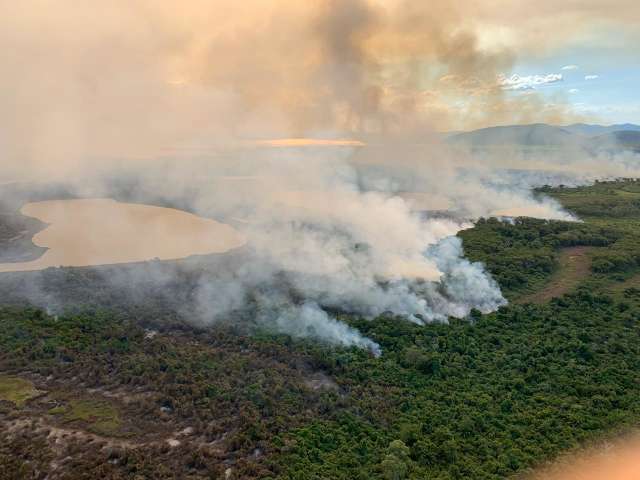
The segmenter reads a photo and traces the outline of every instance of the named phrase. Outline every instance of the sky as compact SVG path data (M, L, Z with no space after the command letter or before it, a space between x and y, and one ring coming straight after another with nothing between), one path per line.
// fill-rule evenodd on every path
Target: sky
M521 0L310 0L255 0L248 2L225 0L84 0L24 0L20 2L0 0L0 47L5 54L0 69L0 150L6 170L67 165L71 169L80 168L87 159L151 157L175 147L301 137L360 140L425 138L431 132L471 129L495 125L543 122L561 125L580 121L605 123L640 122L640 105L635 90L640 78L640 3L636 0L540 0L536 2Z
M640 57L637 53L640 31L638 16L639 6L620 2L611 2L611 8L621 16L583 19L579 31L558 38L555 43L538 51L524 48L506 77L512 81L508 86L513 96L524 96L536 93L552 104L556 102L566 103L575 114L584 117L583 121L606 124L640 123L640 97L637 92L640 81ZM563 4L558 4L559 11L563 11ZM621 17L626 14L630 17L626 20Z
M550 102L559 101L568 103L573 111L584 116L584 121L607 124L640 123L640 96L637 89L640 84L640 55L634 55L623 46L617 47L601 47L595 45L584 47L576 47L559 50L541 58L531 57L520 58L513 68L510 76L519 75L521 89L514 91L513 95L528 95L534 90ZM535 84L536 77L542 80Z

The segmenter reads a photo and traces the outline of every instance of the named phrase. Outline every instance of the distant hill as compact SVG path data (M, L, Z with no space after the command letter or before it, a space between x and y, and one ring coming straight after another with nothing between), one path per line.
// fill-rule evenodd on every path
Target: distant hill
M469 132L459 133L448 137L446 141L451 144L475 147L504 146L566 146L580 140L575 134L567 131L560 127L543 124L533 124L531 125L524 125L502 126L485 128Z
M610 133L621 131L640 131L640 125L630 124L631 123L622 124L618 124L607 126L592 124L578 123L560 127L567 131L589 137L593 137Z
M600 150L612 150L610 149L619 150L629 150L640 153L640 130L638 131L616 131L597 136L589 139L590 145L593 149Z
M453 133L445 138L446 142L453 145L482 149L496 147L538 148L545 147L549 148L564 147L582 148L588 151L601 150L618 150L622 149L638 151L640 147L640 125L626 124L608 126L581 124L575 124L562 127L545 124L532 124L530 125L516 125L491 127L465 132Z

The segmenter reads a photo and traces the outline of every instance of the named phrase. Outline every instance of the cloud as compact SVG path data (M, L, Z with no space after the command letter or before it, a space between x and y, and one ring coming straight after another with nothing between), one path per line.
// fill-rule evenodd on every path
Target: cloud
M563 81L563 74L551 73L544 75L536 75L522 76L515 74L509 77L505 77L504 75L499 76L498 81L499 85L505 90L532 90L538 87Z
M575 70L579 69L579 67L578 65L570 64L572 65L567 65L562 67L561 70Z
M569 90L569 93L574 94L579 93L580 90L576 88L573 88Z
M63 164L74 172L87 164L86 158L152 157L178 145L251 138L302 138L324 133L349 139L361 133L435 129L468 128L525 121L556 121L535 108L535 95L528 96L527 118L521 119L523 98L514 98L496 84L497 73L511 74L519 49L485 42L483 32L491 32L493 23L502 23L503 5L491 9L459 0L428 3L406 0L326 0L315 2L256 0L252 3L217 0L183 2L168 0L162 2L114 0L110 2L60 0L52 12L46 0L31 0L27 2L0 2L0 15L13 20L0 27L0 47L11 52L0 67L0 127L3 164L18 172L46 171L57 174ZM102 8L99 23L87 22L97 7ZM466 23L480 9L479 25ZM465 111L453 105L462 99L470 106ZM210 22L224 11L225 22ZM66 52L63 57L50 54L57 51Z
M488 48L505 45L523 55L548 50L560 50L573 47L592 48L596 49L605 46L620 45L615 53L627 56L634 55L633 45L638 43L631 41L622 42L621 38L637 39L640 34L636 24L640 19L640 3L635 0L613 0L609 2L590 0L579 2L564 2L559 9L557 2L546 0L531 2L498 0L489 2L464 2L455 0L448 3L462 7L483 32L484 46Z
M588 81L590 80L594 80L599 78L599 75L587 75L583 78Z

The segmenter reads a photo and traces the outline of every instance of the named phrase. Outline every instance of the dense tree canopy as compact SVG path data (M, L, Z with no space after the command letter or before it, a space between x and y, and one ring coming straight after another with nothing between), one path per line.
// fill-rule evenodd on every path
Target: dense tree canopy
M0 469L9 478L36 478L54 461L71 456L59 471L61 478L231 478L328 479L502 479L535 466L567 450L638 425L640 414L640 206L640 184L630 181L576 188L543 189L577 213L584 222L554 222L522 218L507 222L484 218L472 229L460 233L468 257L486 264L511 302L494 313L483 315L474 310L469 318L421 326L387 314L371 321L338 312L340 318L380 344L384 354L378 358L363 350L338 348L227 324L198 330L170 321L146 327L161 307L148 297L150 315L144 316L144 303L128 309L119 308L116 297L109 309L109 292L100 292L101 306L83 305L80 293L75 308L66 315L52 316L32 307L7 306L0 308L0 375L23 378L47 394L28 400L22 409L0 397L0 421L4 427L0 433ZM569 246L588 246L589 268L571 291L548 301L529 303L523 299L563 273L558 256ZM89 432L93 442L66 440L54 448L49 440L53 428ZM58 283L68 274L70 289L92 284L90 271L56 272ZM604 208L614 208L615 215L602 214ZM32 421L16 429L18 419Z

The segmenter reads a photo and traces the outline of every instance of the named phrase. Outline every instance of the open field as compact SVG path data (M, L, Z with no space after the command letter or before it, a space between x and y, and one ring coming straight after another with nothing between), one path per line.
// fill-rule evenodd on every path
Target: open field
M0 376L0 399L12 403L19 408L23 406L25 402L32 398L37 396L41 393L36 389L31 382L17 377Z
M581 281L590 274L591 263L590 252L593 247L577 246L575 247L568 247L561 250L557 257L558 266L545 285L538 291L532 294L524 295L516 300L520 303L532 303L543 304L555 297L560 297L573 291Z

